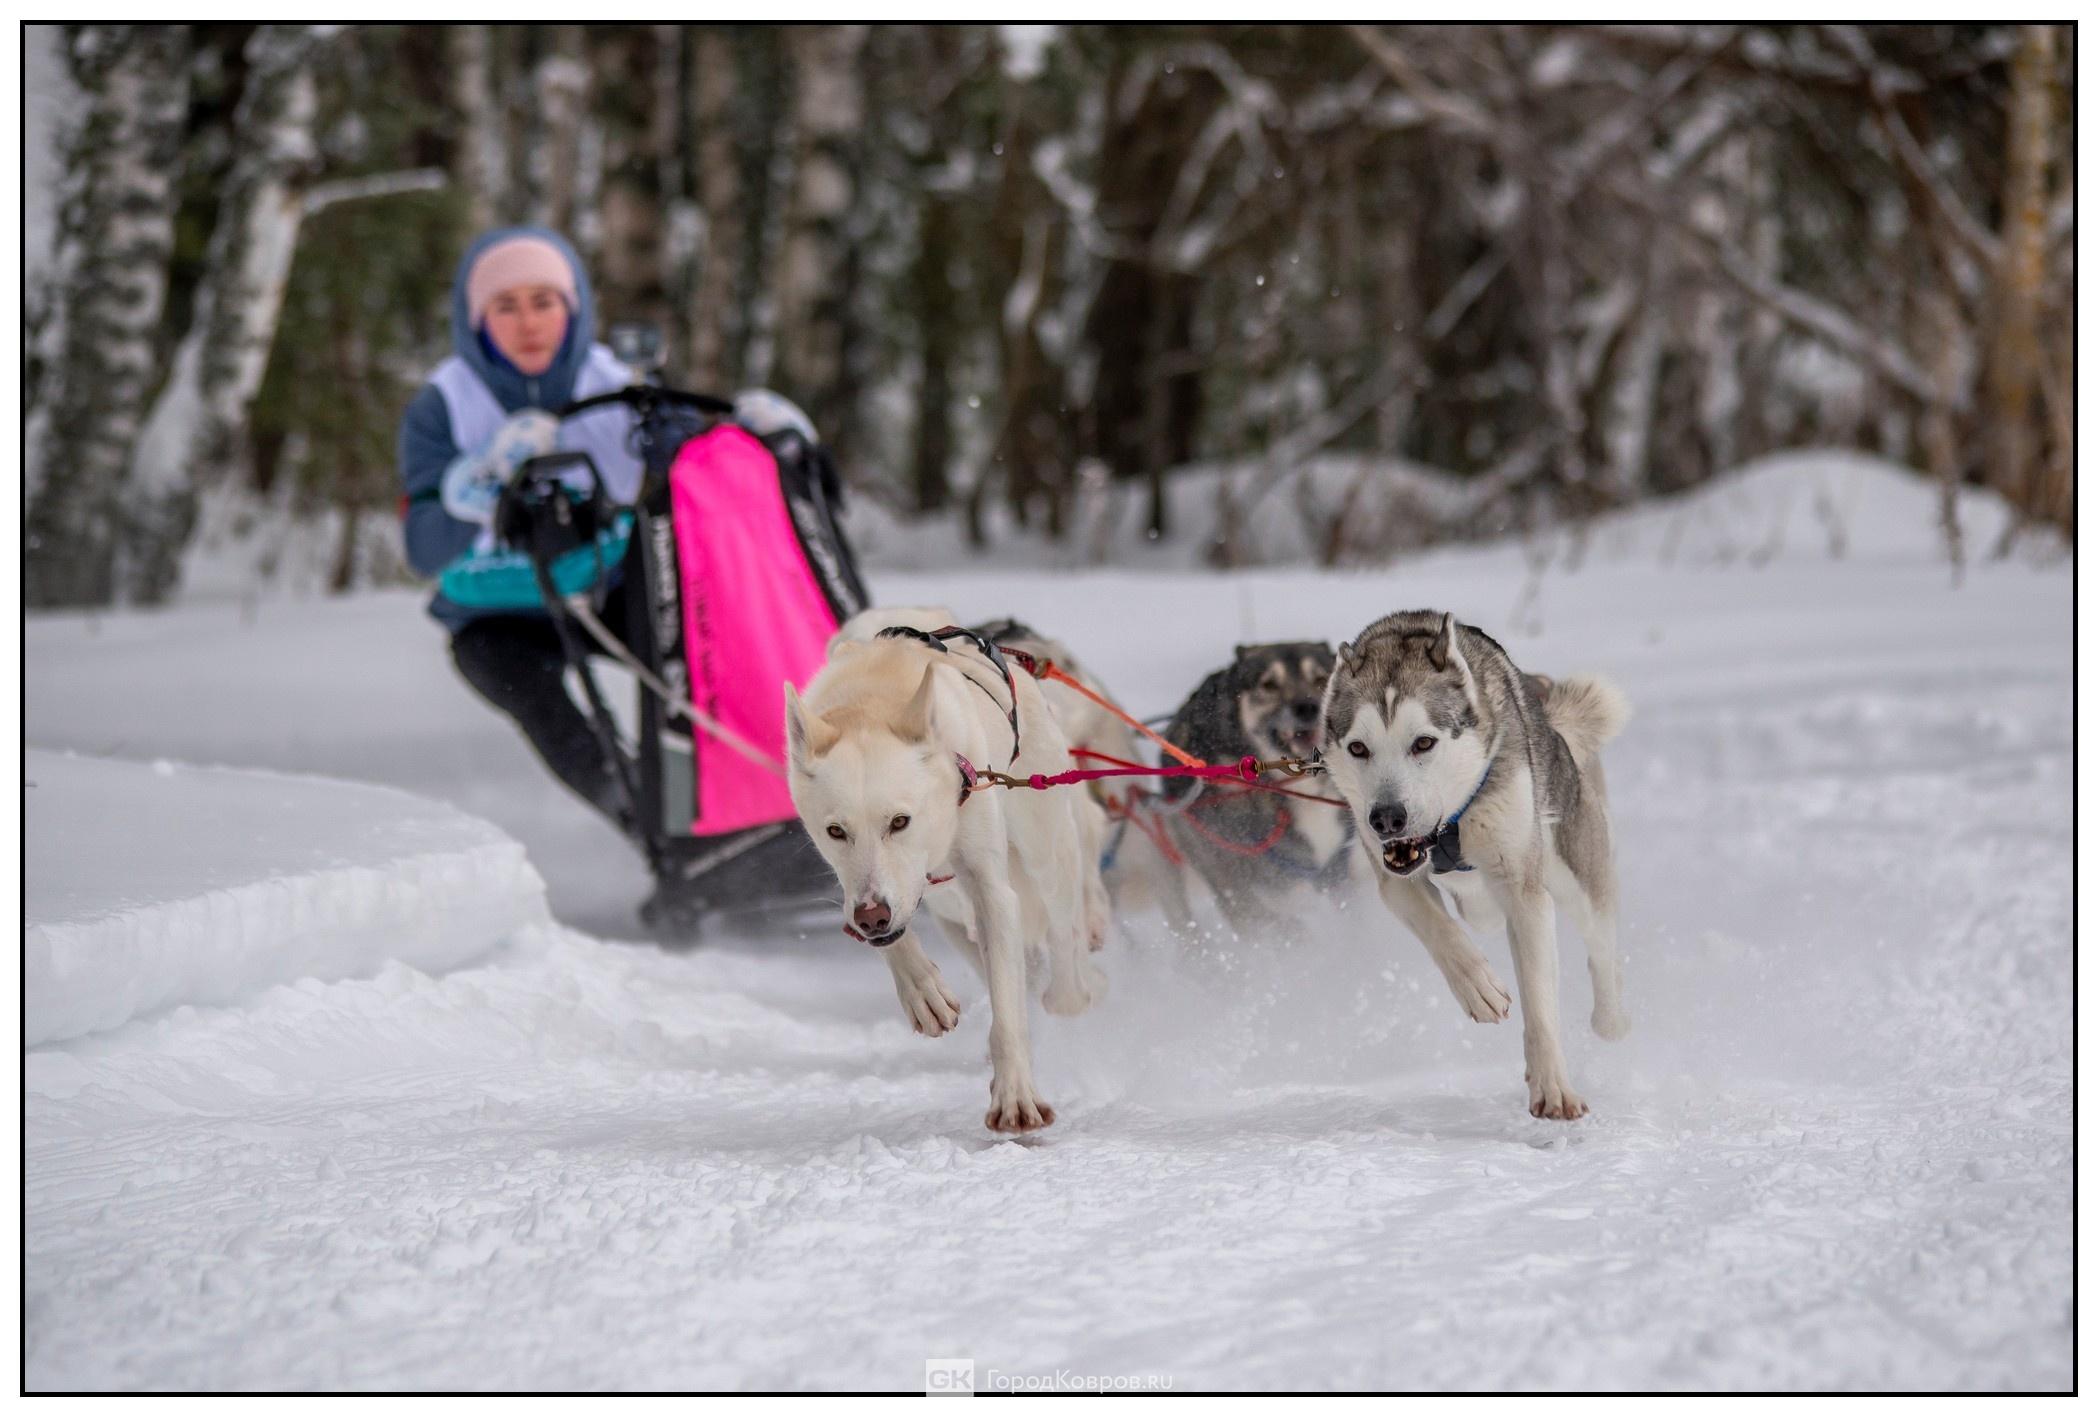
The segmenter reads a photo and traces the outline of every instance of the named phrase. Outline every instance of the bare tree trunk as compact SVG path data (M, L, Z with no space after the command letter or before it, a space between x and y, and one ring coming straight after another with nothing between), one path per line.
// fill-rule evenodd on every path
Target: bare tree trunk
M921 513L943 510L951 496L948 470L953 454L953 366L961 334L953 283L956 237L952 198L935 190L924 196L911 287L919 306L920 366L910 472L913 507Z
M1558 491L1578 503L1584 521L1595 508L1585 450L1587 423L1575 372L1575 335L1572 324L1573 277L1570 265L1564 213L1545 181L1530 183L1532 195L1524 216L1534 244L1533 316L1546 403L1552 422L1552 455L1550 461Z
M1955 585L1963 576L1966 554L1958 506L1962 469L1954 414L1969 375L1959 354L1963 346L1960 316L1949 293L1939 289L1924 296L1922 315L1931 346L1936 350L1933 369L1940 395L1923 409L1922 430L1926 464L1940 491L1940 526Z
M585 43L585 27L578 25L552 26L552 52L540 61L533 76L539 120L534 154L535 188L538 194L534 220L575 239L583 161L582 139L591 78Z
M864 117L864 88L859 66L868 27L861 25L809 25L795 28L788 36L793 65L793 177L780 256L778 281L779 379L785 393L803 404L830 442L847 442L846 352L853 272L851 246L846 228L856 193L854 155Z
M262 25L246 45L249 75L233 125L238 153L209 246L190 326L177 349L171 372L131 452L130 477L135 491L120 589L150 604L173 590L180 552L194 522L197 491L204 481L236 464L243 450L247 416L266 370L304 213L305 183L317 163L312 134L317 104L313 65L323 37L309 25Z
M2019 526L2031 516L2040 477L2033 399L2039 369L2038 306L2045 270L2048 170L2050 142L2054 31L2050 25L2025 25L2012 67L2012 90L2009 104L2001 261L1995 287L1995 321L1989 367L1989 481L2011 501L2017 514L1997 552L2007 551Z
M1604 502L1621 505L1635 501L1648 490L1658 414L1657 395L1663 344L1661 312L1666 293L1672 285L1661 247L1655 246L1642 253L1645 266L1633 295L1634 307L1619 355L1616 376L1609 387L1604 415L1604 443L1608 469L1607 485L1602 489Z
M1072 501L1074 449L1068 436L1063 375L1044 342L1043 325L1062 302L1063 223L1042 190L1033 166L1041 134L1040 97L1031 78L1008 73L1002 83L1005 113L1001 130L1003 154L992 217L995 288L1003 292L996 335L1000 370L997 431L991 451L992 469L1002 475L1009 501L1023 525L1040 502L1045 529L1054 540L1064 536Z
M460 133L453 155L454 179L467 195L470 219L476 231L496 225L506 205L508 182L500 109L492 86L492 51L489 26L462 23L448 28L449 53L452 69L452 102L460 116Z
M1706 474L1728 469L1739 462L1747 372L1743 366L1745 325L1750 318L1717 290L1706 286L1687 298L1694 302L1691 315L1692 347L1698 353L1695 415L1696 437ZM1748 189L1751 157L1747 138L1737 138L1717 148L1710 163L1731 195ZM1682 468L1672 468L1662 484L1670 490L1697 478L1685 476Z
M681 25L661 24L649 27L653 69L653 93L648 122L647 142L653 170L658 213L653 251L658 273L665 357L681 379L685 372L678 357L688 345L692 290L700 233L699 211L694 195L687 145L688 124L685 85L687 34Z
M2075 329L2073 319L2065 318L2058 321L2059 333L2051 369L2042 386L2050 393L2047 402L2052 441L2046 464L2046 475L2037 504L2039 515L2062 532L2073 543L2075 535L2074 459L2075 455Z
M597 146L600 157L584 164L584 182L597 186L595 194L579 183L579 226L595 234L594 270L602 326L617 318L661 322L668 314L669 202L675 198L675 184L667 188L664 156L672 148L676 115L673 59L672 84L666 87L660 60L664 37L661 27L621 26L591 30L590 58L594 73L633 76L632 82L601 84L586 124L587 141Z
M1183 75L1153 79L1131 112L1124 103L1110 104L1104 123L1096 203L1099 223L1121 249L1105 256L1082 336L1095 368L1087 415L1092 424L1087 451L1104 461L1118 478L1150 482L1150 526L1154 538L1166 536L1164 480L1170 468L1190 460L1203 402L1202 373L1172 358L1191 344L1198 283L1186 274L1158 266L1150 258L1185 157L1208 122L1217 101L1209 89L1198 89ZM1141 54L1110 67L1105 89L1119 94L1153 57Z
M1162 298L1154 303L1142 334L1142 430L1143 466L1147 483L1147 530L1152 538L1161 542L1171 534L1166 474L1179 460L1173 437L1172 382L1165 371L1166 356L1173 343L1174 308ZM1224 566L1236 565L1239 553L1236 516L1226 515L1219 518ZM1228 495L1229 479L1220 479L1220 495Z
M736 54L729 32L715 25L699 30L692 39L691 78L696 97L697 159L695 179L701 224L697 283L690 318L689 375L698 387L727 390L742 380L742 370L729 367L730 330L740 316L735 298L741 254L740 169L734 126L737 79Z
M86 25L68 29L66 59L87 106L67 152L54 288L55 351L47 378L38 465L25 469L24 599L30 607L102 605L114 599L121 529L128 513L126 467L155 370L154 338L162 316L177 200L175 188L188 90L189 35L185 26Z

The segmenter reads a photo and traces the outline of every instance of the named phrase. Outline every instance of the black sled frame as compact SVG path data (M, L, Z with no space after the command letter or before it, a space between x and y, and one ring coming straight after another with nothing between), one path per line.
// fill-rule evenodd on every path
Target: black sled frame
M591 592L564 598L554 581L553 562L576 547L591 545L616 511L588 454L565 450L533 459L520 468L497 511L498 535L528 553L566 662L582 682L591 727L617 785L632 836L644 856L656 885L640 912L644 923L667 941L690 942L707 916L760 913L818 904L834 887L834 877L798 822L789 820L711 836L692 833L698 792L695 726L682 707L690 692L685 660L681 582L670 514L669 468L683 444L733 414L724 400L650 384L641 384L572 403L559 414L564 419L612 403L635 410L634 448L645 468L619 585L600 574ZM841 488L827 452L789 430L767 437L802 551L840 621L866 607L868 597L839 520ZM613 595L625 596L625 624L639 687L638 752L628 755L590 664L592 623ZM566 485L580 467L593 491L579 500Z

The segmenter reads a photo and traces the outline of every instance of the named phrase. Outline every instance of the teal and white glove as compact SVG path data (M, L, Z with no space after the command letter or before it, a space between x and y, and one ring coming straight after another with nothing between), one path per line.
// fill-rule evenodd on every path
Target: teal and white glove
M486 528L492 523L498 501L514 474L527 460L555 450L560 422L549 412L533 409L514 413L481 448L460 454L447 468L441 482L441 503L451 516Z

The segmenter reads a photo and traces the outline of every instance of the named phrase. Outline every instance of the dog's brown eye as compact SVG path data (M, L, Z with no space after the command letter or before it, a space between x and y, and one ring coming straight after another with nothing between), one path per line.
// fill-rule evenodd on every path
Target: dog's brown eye
M888 829L891 834L898 833L906 829L910 823L910 816L903 814L899 814L891 819Z
M1349 753L1356 758L1366 758L1371 755L1365 744L1359 740L1352 740L1347 744Z
M1437 740L1431 736L1424 735L1415 739L1410 750L1416 755L1424 754L1433 748Z
M827 827L827 834L834 840L843 841L847 839L847 832L839 825L834 823Z

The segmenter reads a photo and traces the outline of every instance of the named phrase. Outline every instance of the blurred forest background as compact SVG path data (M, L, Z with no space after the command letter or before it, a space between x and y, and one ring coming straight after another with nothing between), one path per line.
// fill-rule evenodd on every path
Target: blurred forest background
M2047 26L345 26L201 24L27 27L25 592L31 607L153 602L175 592L201 538L296 541L334 589L397 580L394 443L398 415L448 343L446 292L463 241L487 223L535 220L571 234L596 279L600 318L655 318L668 330L673 381L716 391L767 383L811 410L860 496L899 517L951 518L968 544L1071 539L1085 497L1125 497L1158 540L1200 534L1215 566L1252 560L1257 520L1287 506L1325 564L1371 563L1412 545L1533 528L1690 487L1768 450L1814 444L1876 451L1942 483L1993 485L2034 525L2073 530L2074 30ZM1172 486L1207 465L1210 514L1187 527Z

